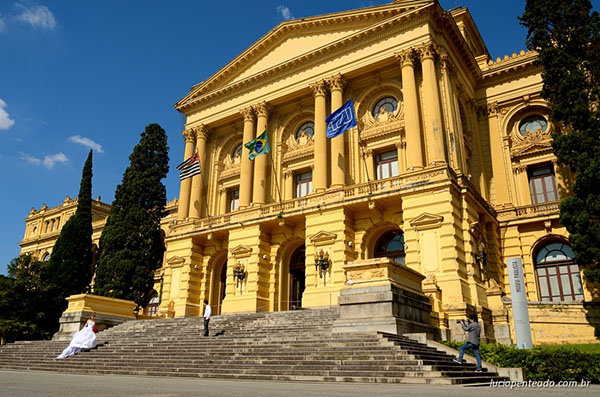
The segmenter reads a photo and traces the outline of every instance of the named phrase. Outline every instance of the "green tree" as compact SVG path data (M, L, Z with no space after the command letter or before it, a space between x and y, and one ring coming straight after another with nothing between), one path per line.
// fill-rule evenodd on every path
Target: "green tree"
M117 187L110 214L100 239L99 260L94 285L94 293L105 296L131 300L142 306L146 305L149 291L153 288L154 271L161 266L164 249L160 227L160 219L166 215L166 189L161 180L166 177L169 169L168 147L165 131L157 124L149 124L141 135L140 140L129 157L130 163L123 176L122 183Z
M45 283L52 285L61 302L62 307L66 308L65 298L70 295L84 292L88 289L93 275L92 262L93 255L92 250L92 211L91 207L92 197L92 149L89 154L83 168L76 212L64 225L58 238L54 245L52 253L43 274Z
M41 276L45 263L37 260L30 254L23 254L17 258L13 259L8 266L8 277L0 276L0 337L6 341L42 339L49 338L58 328L55 312L52 308L54 304L48 304L53 298L44 286Z
M569 232L573 250L578 262L584 269L584 275L590 281L600 280L600 117L599 109L600 91L600 18L598 12L593 12L590 0L527 0L524 14L519 19L528 30L527 48L539 52L539 62L544 66L542 97L551 103L551 119L557 127L554 133L552 146L560 164L568 166L575 176L572 195L563 199L560 204L560 219Z

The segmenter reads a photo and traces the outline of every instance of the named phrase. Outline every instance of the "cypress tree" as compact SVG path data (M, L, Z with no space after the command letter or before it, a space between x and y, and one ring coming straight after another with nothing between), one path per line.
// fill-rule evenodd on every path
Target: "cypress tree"
M521 24L528 28L527 48L539 52L539 62L544 66L542 97L551 103L551 119L557 128L553 134L553 148L559 163L568 166L575 175L572 195L563 199L560 204L560 219L567 229L578 264L584 268L584 276L590 281L600 281L600 77L600 17L598 12L591 12L592 6L590 0L527 0L524 14L520 18Z
M154 271L161 266L164 250L160 227L160 219L166 215L166 189L161 181L169 171L167 138L164 130L157 124L149 124L141 135L140 140L129 157L130 163L123 176L122 183L117 187L110 214L100 239L99 260L94 285L94 294L130 300L142 306L146 305L149 291L153 288Z
M46 284L50 284L55 291L61 304L66 305L63 299L70 295L85 292L88 288L93 275L92 262L92 212L91 208L92 192L92 149L89 154L83 168L76 212L64 225L56 242L49 260L43 272L43 279Z

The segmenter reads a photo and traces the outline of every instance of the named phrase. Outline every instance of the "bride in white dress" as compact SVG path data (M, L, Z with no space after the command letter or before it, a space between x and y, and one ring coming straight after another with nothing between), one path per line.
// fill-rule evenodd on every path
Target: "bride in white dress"
M73 335L72 339L68 347L63 350L63 352L56 358L61 359L76 354L85 349L90 349L96 346L96 336L94 331L95 325L95 318L93 314L87 321L84 327Z

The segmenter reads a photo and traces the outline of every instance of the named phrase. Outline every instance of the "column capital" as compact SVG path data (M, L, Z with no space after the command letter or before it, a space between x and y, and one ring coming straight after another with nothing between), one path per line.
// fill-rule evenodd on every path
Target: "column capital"
M419 56L421 60L430 59L436 59L434 58L438 55L438 51L437 44L436 46L433 42L430 42L423 44L416 48L416 51Z
M317 82L310 85L309 86L312 91L314 96L325 96L327 91L327 85L324 80L322 80Z
M401 149L406 148L406 142L404 141L398 141L394 143L394 144L397 149Z
M441 65L443 70L448 72L450 76L455 76L456 74L456 67L449 54L445 49L440 50L440 55Z
M186 143L195 143L196 137L193 127L182 131L182 135Z
M415 52L413 48L408 49L396 54L395 55L396 60L400 63L401 67L408 66L414 66L414 64Z
M208 128L205 124L200 124L200 125L193 128L193 130L196 136L196 140L206 140L208 136L212 133L212 130Z
M327 80L326 82L331 91L338 90L343 92L343 90L347 84L347 80L340 74L339 73L328 79Z
M251 106L248 106L248 107L241 109L240 108L240 113L243 117L244 121L254 121L256 117L254 110Z
M285 169L283 172L283 174L285 178L289 178L293 176L293 170L289 169Z
M256 113L258 117L259 116L263 116L266 117L270 114L273 109L271 105L264 101L252 107Z

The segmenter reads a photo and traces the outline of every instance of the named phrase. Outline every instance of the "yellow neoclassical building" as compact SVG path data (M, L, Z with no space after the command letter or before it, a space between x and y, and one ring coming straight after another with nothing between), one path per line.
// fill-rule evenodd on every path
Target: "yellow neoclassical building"
M559 223L558 200L570 191L571 174L557 165L550 145L553 126L548 117L549 105L538 95L542 87L541 67L535 64L536 53L524 52L492 60L467 8L443 10L436 1L398 0L390 4L282 22L211 77L195 86L174 107L186 116L184 160L198 152L202 174L181 181L179 201L171 203L171 214L163 223L166 251L163 267L156 272L155 301L158 313L167 316L201 316L202 300L208 300L216 313L275 311L336 305L343 290L388 277L389 263L399 263L411 270L431 303L431 323L451 337L464 335L454 321L476 312L480 316L485 340L515 343L506 258L521 258L534 344L593 342L600 321L593 301L598 299L596 286L586 284L573 257L565 228ZM359 125L334 139L326 139L326 117L352 97ZM244 144L266 131L272 152L250 160Z

